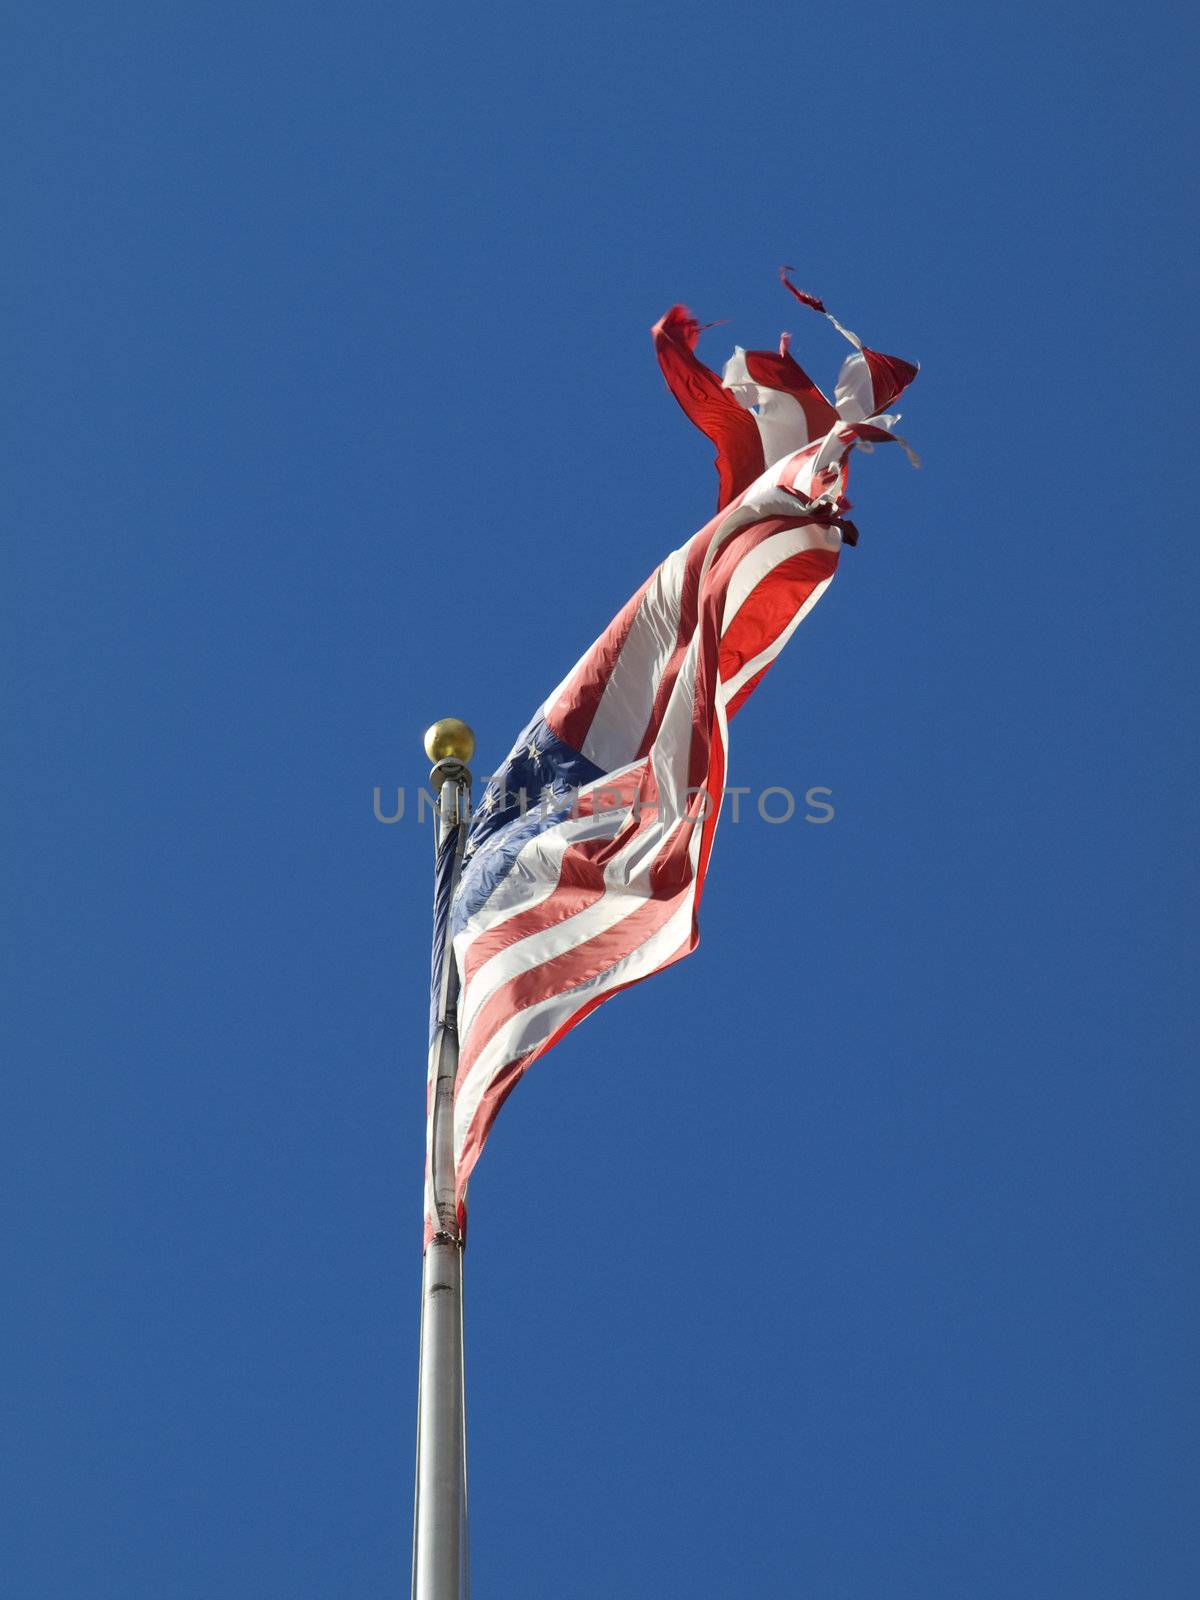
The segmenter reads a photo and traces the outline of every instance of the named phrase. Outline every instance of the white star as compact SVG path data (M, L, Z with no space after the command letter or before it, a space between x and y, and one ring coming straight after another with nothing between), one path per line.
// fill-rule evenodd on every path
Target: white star
M541 765L541 758L542 754L534 739L531 739L527 745L525 753L535 767Z

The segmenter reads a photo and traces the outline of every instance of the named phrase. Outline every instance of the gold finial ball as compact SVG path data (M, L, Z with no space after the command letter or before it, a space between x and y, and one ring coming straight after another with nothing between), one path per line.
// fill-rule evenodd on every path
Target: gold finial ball
M475 749L475 737L469 725L457 718L449 717L438 720L426 732L424 738L424 749L429 760L434 763L449 759L465 763L469 762Z

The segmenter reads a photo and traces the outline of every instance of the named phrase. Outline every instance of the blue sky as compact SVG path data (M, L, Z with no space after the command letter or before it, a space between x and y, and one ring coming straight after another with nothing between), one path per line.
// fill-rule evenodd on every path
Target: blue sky
M371 791L422 783L421 730L441 713L473 722L483 772L649 569L709 515L712 454L663 390L646 330L677 299L710 321L709 360L792 329L801 362L830 381L845 346L777 287L780 261L872 344L923 362L903 410L924 471L883 450L855 467L861 544L733 730L731 780L833 790L834 822L722 829L693 959L603 1008L532 1073L506 1107L473 1184L467 1319L475 1594L481 1597L815 1596L823 1600L1156 1600L1195 1593L1194 1126L1192 634L1196 569L1185 271L1195 40L1180 8L894 6L287 6L58 6L8 18L3 115L10 195L3 261L9 933L3 1175L7 1308L0 1334L0 1592L14 1600L380 1600L407 1592L415 1393L430 839L414 822L376 823Z

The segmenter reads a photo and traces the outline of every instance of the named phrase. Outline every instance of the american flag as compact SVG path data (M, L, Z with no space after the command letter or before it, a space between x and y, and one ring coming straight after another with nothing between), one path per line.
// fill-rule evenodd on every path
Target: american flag
M499 1108L526 1069L605 999L688 955L698 943L697 914L726 784L728 725L834 576L842 546L857 539L845 517L848 456L855 446L896 439L887 409L917 373L913 365L870 350L838 324L853 346L830 402L792 359L785 334L776 353L736 349L719 380L693 353L700 327L684 306L673 306L652 331L665 380L687 415L717 445L718 514L659 565L526 725L476 807L448 920L458 981L458 1056L453 1139L459 1216L468 1181ZM823 313L825 306L784 280L797 297Z

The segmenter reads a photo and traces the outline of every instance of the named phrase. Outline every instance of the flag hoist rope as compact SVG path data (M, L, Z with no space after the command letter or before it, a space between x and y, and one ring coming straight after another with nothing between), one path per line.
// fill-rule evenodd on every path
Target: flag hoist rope
M435 880L435 935L440 931L442 956L430 1070L432 1101L431 1182L438 1226L425 1251L422 1290L412 1600L469 1600L466 1499L466 1463L462 1292L463 1282L462 1240L456 1204L453 1140L453 1097L458 1058L457 1015L457 976L449 924L451 902L460 871L469 820L470 772L462 759L437 759L430 779L438 796ZM443 724L436 724L426 745L432 759L438 749L432 735Z

